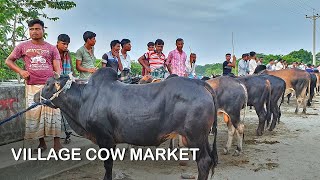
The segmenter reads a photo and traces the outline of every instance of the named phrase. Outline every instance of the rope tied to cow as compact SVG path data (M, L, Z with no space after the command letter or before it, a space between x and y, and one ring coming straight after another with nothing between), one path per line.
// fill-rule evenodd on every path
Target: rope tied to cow
M20 116L30 110L35 108L36 107L40 105L46 105L52 102L50 101L52 100L43 100L43 101L36 103L32 104L31 106L24 110L13 115L8 118L4 119L5 120L0 121L0 126L10 121L19 116Z
M2 121L0 121L0 126L10 121L19 116L20 116L30 110L35 108L36 107L40 105L49 105L47 104L55 105L52 102L52 100L59 96L59 94L63 91L70 89L72 82L74 82L74 78L69 75L70 78L66 83L63 88L62 88L52 95L52 97L48 99L45 98L40 95L40 97L42 100L42 101L32 104L31 106L24 110ZM41 91L40 92L41 94Z

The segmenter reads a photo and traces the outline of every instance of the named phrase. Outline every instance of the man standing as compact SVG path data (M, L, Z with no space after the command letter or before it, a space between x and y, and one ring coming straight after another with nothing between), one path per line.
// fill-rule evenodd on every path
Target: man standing
M263 57L260 57L257 63L257 65L263 65Z
M164 78L165 72L165 56L162 52L164 45L164 41L160 39L157 39L155 42L155 49L154 51L150 51L146 53L138 59L139 63L146 69L146 74L148 74L150 73L153 78ZM146 60L150 63L149 64L145 63L145 59Z
M275 70L279 70L284 69L283 62L283 60L282 59L278 59L280 60L276 63Z
M273 71L275 70L274 61L273 59L270 59L268 64L266 66L266 70Z
M112 40L110 44L111 51L110 51L106 53L102 56L102 67L109 67L115 70L117 73L122 71L123 69L122 62L121 64L120 57L120 41L118 40Z
M250 51L250 55L249 68L249 73L251 76L254 72L257 66L256 57L256 53L252 51L251 53Z
M305 70L309 73L315 72L314 71L314 70L311 64L307 64L307 66Z
M247 63L249 56L248 54L243 54L242 57L243 58L239 61L238 66L238 76L246 76L248 73L248 61Z
M60 63L60 56L56 47L44 41L44 22L38 19L28 21L29 32L31 40L29 41L23 42L16 46L13 51L6 60L6 64L14 71L20 74L26 81L26 105L29 106L34 103L34 95L42 89L49 78L54 76L54 72L61 74ZM25 139L39 139L39 143L38 148L43 151L47 149L47 146L43 137L50 136L54 137L54 148L57 152L62 147L60 143L61 123L60 109L55 109L45 106L39 106L31 110L26 112L26 124ZM26 70L20 69L15 63L15 61L20 58L24 59Z
M179 76L186 76L186 67L185 65L187 57L186 53L183 51L183 47L184 43L183 39L179 38L176 41L176 46L177 48L169 53L168 56L166 63L168 67L168 70L170 74L175 74Z
M96 59L94 53L94 46L96 42L96 34L90 31L86 31L83 35L83 39L85 42L84 46L83 46L77 50L76 55L76 68L80 73L80 78L85 79L89 79L92 73L93 73L97 70L95 67L95 63Z
M58 37L57 46L56 46L58 50L60 55L61 61L60 66L61 64L62 74L64 75L68 75L72 71L74 75L74 71L72 66L72 62L70 56L69 49L68 51L68 46L70 42L70 37L66 34L60 34Z
M195 72L196 66L196 55L195 53L191 53L190 56L190 60L186 65L186 72L189 78L196 78L196 70Z
M126 52L131 51L131 41L128 39L122 39L120 43L122 48L121 51L120 56L120 60L122 64L123 70L127 69L130 70L131 68L131 59L128 53Z
M148 50L148 52L156 50L155 49L154 45L155 46L154 42L150 42L147 44ZM140 63L142 67L142 76L146 75L146 73L145 69L141 63ZM146 63L149 67L149 62L146 60L145 59L145 65Z
M122 48L120 52L120 56L119 56L122 66L123 70L121 72L120 76L120 80L125 83L129 83L133 82L131 80L130 72L131 68L131 59L128 53L126 52L131 51L131 41L128 39L122 39L120 43Z
M236 58L237 57L233 56L233 60L231 63L230 59L231 61L231 55L232 54L228 53L226 55L226 61L224 61L223 66L223 76L226 76L231 74L232 70L232 68L236 67L235 66Z

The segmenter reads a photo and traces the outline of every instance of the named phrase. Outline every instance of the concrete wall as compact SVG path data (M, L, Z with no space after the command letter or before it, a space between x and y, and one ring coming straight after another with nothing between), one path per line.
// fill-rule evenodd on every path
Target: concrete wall
M26 108L25 103L25 88L24 84L18 84L13 82L7 83L0 83L0 121L4 120L4 119L13 115L25 109ZM0 126L0 145L1 145L16 141L21 140L23 139L25 130L25 115L16 118Z

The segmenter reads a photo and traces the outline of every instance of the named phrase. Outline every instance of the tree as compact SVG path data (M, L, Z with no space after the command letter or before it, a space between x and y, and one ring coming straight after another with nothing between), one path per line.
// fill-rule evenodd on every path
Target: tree
M299 60L298 62L302 62L306 64L311 63L312 63L312 53L308 51L301 49L298 51L294 51L288 54L290 56L293 58L295 58Z
M141 75L142 73L142 66L140 65L141 64L135 61L132 61L131 64L131 73L134 75Z
M268 62L272 59L274 60L278 60L283 57L280 55L276 55L268 54L270 55L265 55L264 58L264 64L270 63Z
M50 0L41 0L43 1L35 0L1 0L0 3L1 10L0 11L0 56L1 60L4 60L16 45L17 42L23 41L28 39L27 31L28 29L26 25L28 20L39 18L47 19L55 21L59 19L58 17L49 17L43 10L50 9L63 10L67 10L71 9L77 5L73 1ZM0 78L3 79L12 78L15 76L13 72L9 70L4 73L0 73ZM5 69L4 63L1 61L1 70ZM22 68L22 62L18 65ZM4 77L4 74L8 75Z

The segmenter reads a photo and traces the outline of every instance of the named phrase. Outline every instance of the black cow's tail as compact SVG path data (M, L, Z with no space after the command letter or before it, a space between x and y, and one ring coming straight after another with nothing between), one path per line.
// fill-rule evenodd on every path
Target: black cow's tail
M271 91L272 87L271 89L271 84L269 80L266 80L268 89L268 97L266 105L267 114L266 115L267 124L269 124L271 120Z
M286 88L286 83L284 83L284 88L282 96L280 103L278 107L279 112L277 113L279 113L278 118L278 125L280 123L281 111L280 106L281 108L281 106L284 101Z
M311 91L312 76L310 73L309 75L310 79L309 77L308 91L307 94L308 92L307 100L308 98L307 102L308 100L308 105L311 106L312 97L311 93L312 89Z
M213 115L214 121L212 127L212 133L214 134L214 138L211 151L210 152L210 156L212 160L213 164L211 168L211 178L214 174L214 170L218 163L218 157L216 141L217 135L217 110L218 112L217 103L217 99L215 91L212 88L209 84L205 83L205 87L211 94L213 99L214 105L213 109L214 113Z

